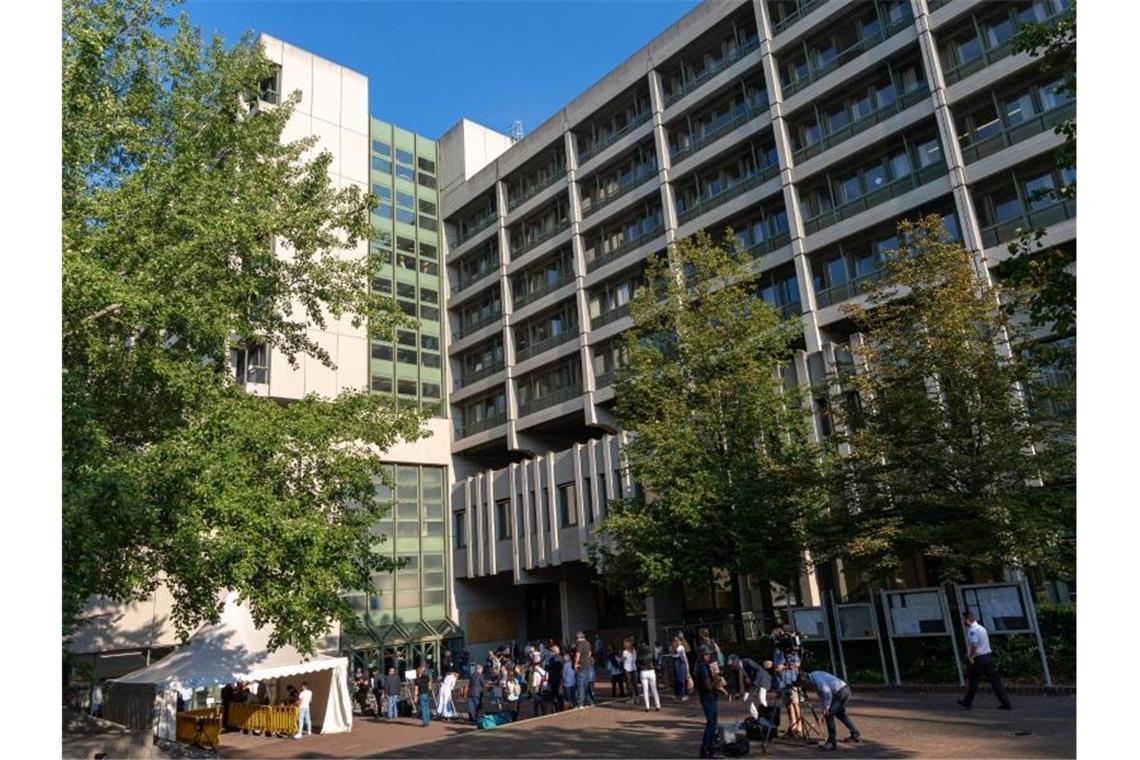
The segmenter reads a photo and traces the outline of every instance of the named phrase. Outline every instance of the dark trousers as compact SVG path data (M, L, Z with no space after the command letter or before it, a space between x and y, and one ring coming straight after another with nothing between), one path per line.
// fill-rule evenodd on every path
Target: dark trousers
M685 684L687 675L687 668L681 659L675 660L674 669L673 680L675 695L678 699L686 694Z
M627 688L630 701L634 701L637 694L637 675L636 671L627 671L624 673L626 688Z
M430 695L426 694L420 694L418 700L421 720L424 727L428 726L431 720L431 709L430 705L431 701Z
M860 734L859 730L846 713L846 705L850 697L850 689L845 686L834 695L825 717L828 733L827 742L834 745L836 741L836 719L843 723L847 728L852 736L858 738Z
M992 654L976 656L968 671L968 688L962 703L971 707L981 678L984 678L989 681L1001 705L1009 706L1010 702L1002 684L1001 680L997 673L997 664Z
M481 707L482 699L482 693L477 696L469 696L467 700L469 718L474 723L478 718Z
M611 692L613 697L626 696L625 689L626 682L623 673L611 675Z
M715 743L717 727L718 710L715 698L701 699L701 705L706 719L706 723L703 734L700 752L700 758L706 758L711 757L715 750Z
M539 692L532 695L533 716L546 715L546 703L545 698L542 692Z

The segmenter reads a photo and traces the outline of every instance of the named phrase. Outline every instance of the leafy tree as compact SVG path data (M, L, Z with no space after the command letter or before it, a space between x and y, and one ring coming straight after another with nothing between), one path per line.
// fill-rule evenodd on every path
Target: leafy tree
M286 405L244 393L227 368L230 350L244 339L274 346L295 366L303 358L333 364L307 328L344 318L387 336L401 319L391 303L367 292L372 262L345 258L334 252L367 236L372 197L353 187L338 190L329 179L330 154L314 152L314 139L282 142L282 132L301 95L294 92L275 107L250 108L273 69L250 36L228 50L218 37L206 44L185 17L171 19L164 4L141 0L65 0L63 33L63 615L65 628L75 623L91 594L122 601L141 598L165 582L175 598L174 620L183 635L220 613L218 589L235 589L247 600L256 623L275 625L274 643L308 649L334 618L350 619L341 591L368 586L370 573L390 569L390 562L372 553L369 529L388 507L375 500L373 482L382 450L422 434L420 412L397 409L365 392L346 393L333 400L311 397Z
M750 293L747 257L730 238L726 247L718 247L703 233L672 245L671 254L651 257L647 264L647 283L631 301L634 327L623 336L629 364L617 374L616 411L620 426L632 435L624 454L633 478L649 496L615 502L600 529L602 539L592 553L613 588L647 594L661 591L681 580L706 586L717 571L729 573L738 639L743 640L739 574L751 572L782 579L795 573L811 518L827 500L818 480L822 461L810 435L810 419L795 390L787 387L778 372L789 359L799 328L795 322L782 322L773 309Z
M899 224L900 250L888 253L884 277L868 290L869 306L847 305L844 309L868 339L853 346L857 371L844 379L858 394L852 407L836 410L842 421L838 442L849 444L851 455L841 461L836 493L846 508L833 510L830 519L812 534L813 552L821 559L841 558L858 568L882 572L895 570L904 556L922 555L939 560L947 578L961 577L971 567L1035 566L1054 573L1072 567L1073 555L1065 540L1075 528L1072 441L1063 424L1032 400L1040 378L1035 365L1009 346L1019 344L1021 329L1000 303L1001 291L976 274L969 253L947 236L937 216Z
M1043 246L1044 229L1028 229L1008 246L1013 257L1001 267L1011 292L1008 301L1011 309L1024 313L1034 326L1047 328L1057 335L1076 334L1076 277L1072 267L1075 261L1075 249ZM1076 9L1074 0L1054 21L1023 25L1013 39L1013 50L1041 57L1040 71L1060 74L1061 83L1058 89L1071 99L1076 99ZM1054 131L1066 139L1057 154L1059 166L1075 169L1077 157L1075 117L1057 125ZM1054 351L1048 343L1033 345L1044 363L1064 366L1071 375L1075 375L1075 354L1070 351ZM1076 181L1066 186L1035 191L1034 201L1043 197L1070 200L1076 199Z

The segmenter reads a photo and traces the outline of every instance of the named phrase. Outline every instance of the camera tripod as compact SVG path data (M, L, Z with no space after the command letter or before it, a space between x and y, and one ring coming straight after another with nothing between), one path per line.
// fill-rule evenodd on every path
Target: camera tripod
M820 723L820 717L813 702L804 689L797 689L799 696L799 707L800 719L798 723L800 734L796 734L793 729L796 728L796 724L789 720L789 726L783 737L788 738L800 739L809 743L820 741L824 739L824 733Z

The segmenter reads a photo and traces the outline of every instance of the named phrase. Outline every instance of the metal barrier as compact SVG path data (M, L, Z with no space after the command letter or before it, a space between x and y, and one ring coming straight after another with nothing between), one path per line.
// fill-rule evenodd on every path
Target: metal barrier
M207 708L176 713L176 740L181 743L214 748L219 747L222 725L221 708Z
M293 735L298 731L299 709L292 705L264 705L240 703L230 703L226 727L268 734L285 733Z

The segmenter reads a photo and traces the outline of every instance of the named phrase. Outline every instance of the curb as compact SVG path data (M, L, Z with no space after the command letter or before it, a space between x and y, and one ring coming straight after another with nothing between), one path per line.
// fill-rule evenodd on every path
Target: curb
M965 688L962 686L943 684L917 684L884 686L880 683L873 684L865 683L861 684L855 683L852 687L885 693L924 693L939 694L960 693ZM1076 697L1077 686L1058 686L1048 687L1044 686L1005 684L1005 689L1008 694L1018 696L1039 696ZM988 684L979 686L979 693L992 692L992 688Z

